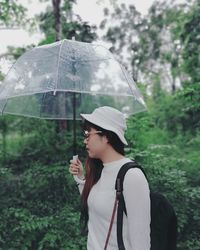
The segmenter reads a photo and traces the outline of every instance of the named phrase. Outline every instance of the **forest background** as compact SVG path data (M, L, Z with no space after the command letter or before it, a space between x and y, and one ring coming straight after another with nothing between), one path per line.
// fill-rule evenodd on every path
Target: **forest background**
M126 136L130 145L126 148L126 155L142 164L149 178L150 186L166 195L175 208L178 218L178 250L200 250L199 234L200 222L199 204L200 200L200 178L199 174L200 166L200 67L200 0L187 1L183 4L179 4L173 1L155 1L145 16L141 15L133 5L118 4L117 1L110 1L113 7L112 11L106 7L104 11L104 17L99 27L89 24L73 13L74 0L56 0L40 1L49 3L47 8L40 14L32 18L27 17L27 9L16 1L0 0L0 26L14 27L18 25L30 30L37 24L45 37L36 45L48 44L65 38L70 39L74 36L77 41L94 42L99 38L111 44L110 49L131 73L144 96L148 107L148 112L140 113L129 117ZM80 234L79 219L80 202L77 187L68 172L68 163L73 154L72 137L72 125L70 121L64 122L43 120L5 115L0 118L0 249L7 250L80 249L85 249L86 238ZM0 55L0 58L4 58L12 63L27 50L37 45L25 47L9 47L7 52ZM79 125L78 136L78 153L82 161L86 156L82 142L83 137ZM0 67L0 82L6 76Z

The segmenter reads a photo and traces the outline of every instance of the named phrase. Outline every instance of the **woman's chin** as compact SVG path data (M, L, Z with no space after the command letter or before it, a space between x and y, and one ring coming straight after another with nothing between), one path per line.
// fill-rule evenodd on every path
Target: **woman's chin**
M94 154L92 154L92 151L91 153L88 149L87 151L88 155L90 158L96 158Z
M94 158L93 153L92 155L89 151L88 154L88 155L90 158Z

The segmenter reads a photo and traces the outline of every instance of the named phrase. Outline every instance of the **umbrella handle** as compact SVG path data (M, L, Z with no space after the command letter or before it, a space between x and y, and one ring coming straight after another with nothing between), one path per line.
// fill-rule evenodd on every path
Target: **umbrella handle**
M77 150L76 149L76 93L73 93L73 155L76 155Z

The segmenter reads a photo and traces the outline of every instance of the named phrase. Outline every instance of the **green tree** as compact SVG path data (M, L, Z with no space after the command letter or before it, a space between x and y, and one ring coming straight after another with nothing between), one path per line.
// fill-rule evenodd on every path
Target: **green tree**
M184 14L188 7L187 5L174 4L164 1L155 1L149 10L147 16L142 17L140 13L136 10L134 6L127 6L123 4L114 8L114 12L110 14L109 10L105 9L105 18L100 27L105 30L105 34L104 39L112 43L112 50L120 56L124 62L132 65L132 69L133 76L136 81L144 81L148 86L148 88L152 88L156 77L160 77L161 87L164 89L174 93L179 85L181 85L184 75L180 68L180 63L182 59L181 54L182 53L178 27L177 22L180 22L180 17ZM123 59L124 51L126 56Z
M72 9L75 0L65 0L63 1L53 1L53 5L48 6L45 12L39 15L40 27L41 31L45 34L45 38L42 44L47 43L55 42L55 40L60 40L65 38L68 39L72 39L73 37L78 41L90 42L97 38L96 30L96 26L91 26L85 22L83 22L79 16L74 16Z
M195 3L185 16L185 21L183 25L182 23L182 28L180 36L181 41L183 44L183 68L186 73L190 76L191 81L189 82L194 83L200 82L200 61L199 57L200 49L200 35L199 37L200 29L200 1L196 0Z
M200 49L200 38L199 34L200 30L200 1L196 0L192 6L185 14L180 16L181 22L179 21L177 24L176 30L179 30L178 34L182 45L182 63L181 67L183 71L187 77L182 83L184 87L183 91L179 92L177 97L180 101L182 105L181 111L182 117L182 123L184 127L184 132L189 131L194 134L199 131L200 125L200 75L200 61L199 57Z
M0 3L0 28L15 28L19 25L25 24L27 20L26 17L26 8L22 5L13 0L7 1L9 0L1 0Z

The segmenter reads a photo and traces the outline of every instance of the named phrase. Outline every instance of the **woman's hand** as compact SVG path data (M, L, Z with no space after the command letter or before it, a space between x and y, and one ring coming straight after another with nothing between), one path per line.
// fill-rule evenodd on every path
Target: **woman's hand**
M77 157L76 159L74 159L70 160L69 172L73 175L77 176L79 179L84 180L85 178L83 174L83 166L81 162Z

